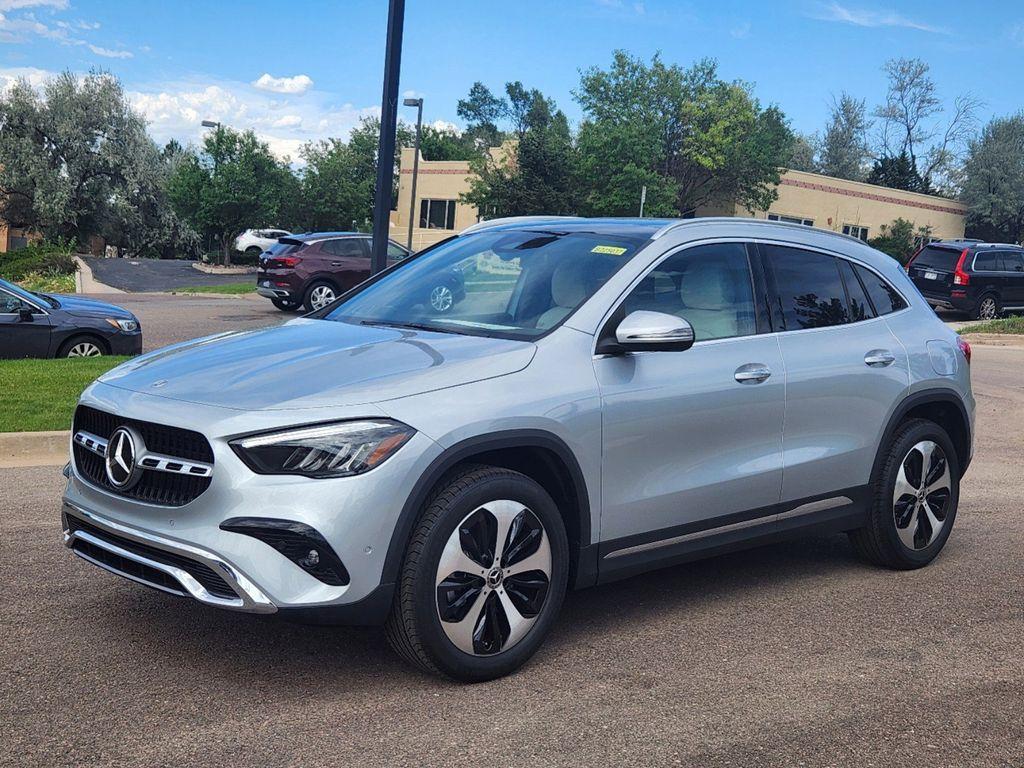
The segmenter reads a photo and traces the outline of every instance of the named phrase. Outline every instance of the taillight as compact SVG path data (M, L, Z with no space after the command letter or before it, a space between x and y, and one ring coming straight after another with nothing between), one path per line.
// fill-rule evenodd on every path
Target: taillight
M301 257L289 256L281 257L270 261L268 265L272 268L294 267L302 261Z
M969 285L970 276L962 269L970 249L964 249L961 253L955 268L953 283L956 285Z
M968 365L971 363L971 345L959 335L957 343L960 350L963 354Z

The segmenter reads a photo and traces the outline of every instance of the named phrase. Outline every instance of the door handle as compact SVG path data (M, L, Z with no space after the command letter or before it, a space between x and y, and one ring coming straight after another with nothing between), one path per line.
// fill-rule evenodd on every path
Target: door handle
M734 377L736 381L742 384L755 384L763 382L771 376L771 369L764 365L751 363L739 367L735 372Z
M884 367L890 365L895 362L895 357L890 351L883 349L876 349L868 352L864 357L864 361L868 366L877 367Z
M334 261L330 263L330 266L334 267L338 267L343 266L343 262L339 261Z

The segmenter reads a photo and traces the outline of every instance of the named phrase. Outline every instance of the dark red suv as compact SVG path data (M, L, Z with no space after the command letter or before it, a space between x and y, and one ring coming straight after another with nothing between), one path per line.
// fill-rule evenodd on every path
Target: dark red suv
M257 278L257 293L271 299L275 307L285 311L293 311L304 305L308 312L320 309L370 276L370 235L347 232L327 232L302 234L283 237L260 256ZM407 249L389 240L387 256L389 263L400 261L409 255Z

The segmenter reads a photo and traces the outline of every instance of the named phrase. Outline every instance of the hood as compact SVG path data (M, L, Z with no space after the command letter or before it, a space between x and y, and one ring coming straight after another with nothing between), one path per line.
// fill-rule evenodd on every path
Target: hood
M134 314L118 306L97 300L75 296L55 294L51 296L59 302L61 310L75 316L104 317L127 319L134 319Z
M264 410L313 408L370 403L463 384L516 372L530 364L536 348L529 342L351 324L326 320L298 319L280 326L252 331L240 331L187 342L138 357L111 370L99 380L111 386L184 401L245 410Z

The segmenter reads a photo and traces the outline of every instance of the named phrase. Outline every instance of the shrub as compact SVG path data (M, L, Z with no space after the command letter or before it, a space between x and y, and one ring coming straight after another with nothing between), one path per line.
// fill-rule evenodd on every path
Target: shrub
M21 281L31 273L43 273L53 275L73 275L77 269L72 254L75 241L58 239L51 241L41 241L30 243L26 248L0 255L0 278L15 282Z

